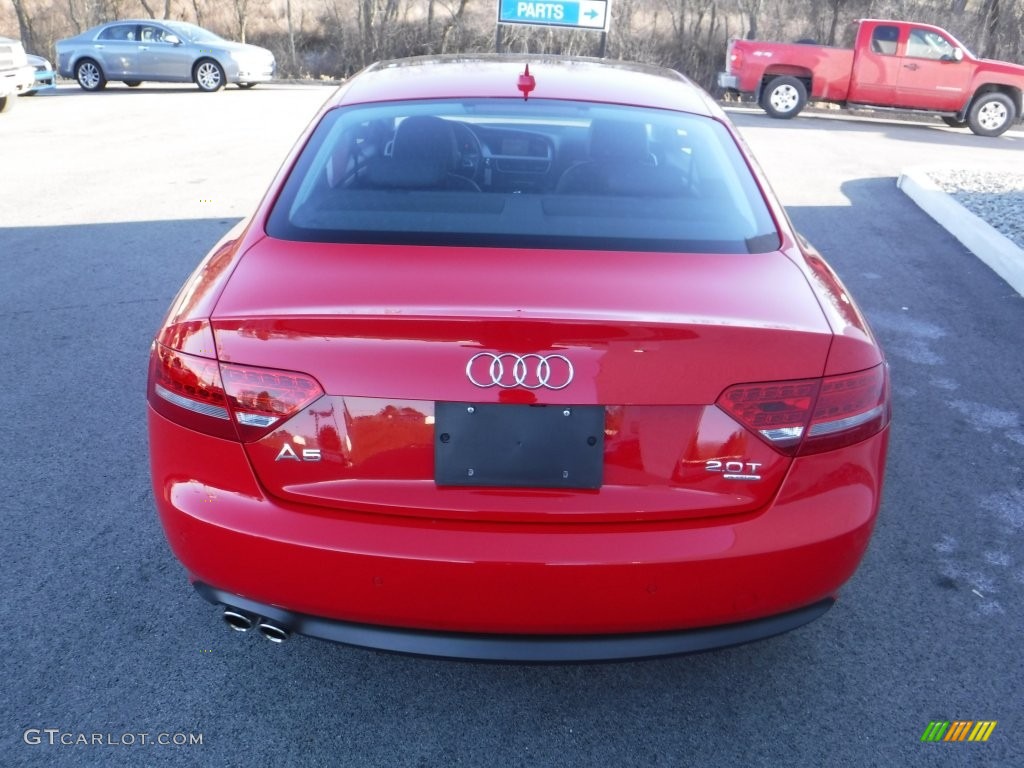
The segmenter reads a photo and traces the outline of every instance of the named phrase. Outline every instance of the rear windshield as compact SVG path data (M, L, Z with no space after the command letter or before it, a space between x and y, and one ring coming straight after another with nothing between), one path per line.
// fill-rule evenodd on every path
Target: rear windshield
M779 236L760 192L734 141L722 125L709 118L671 111L537 99L470 99L464 100L392 102L334 109L324 117L299 158L268 220L267 231L273 237L299 241L684 252L752 253L778 249Z

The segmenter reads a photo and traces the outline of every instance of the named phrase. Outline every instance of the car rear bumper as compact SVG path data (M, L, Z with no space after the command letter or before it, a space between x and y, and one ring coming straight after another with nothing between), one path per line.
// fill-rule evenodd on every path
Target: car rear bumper
M68 53L63 53L58 52L55 67L58 75L63 78L74 78L74 73L73 68L71 65L71 55Z
M258 486L241 445L196 434L149 411L154 496L170 546L206 597L295 625L294 631L396 650L435 654L446 639L459 649L466 635L547 636L549 644L566 645L565 637L665 633L703 638L698 640L651 639L655 655L744 642L780 632L814 618L854 572L866 549L878 510L887 431L844 451L797 459L775 502L757 513L712 519L636 524L471 523L337 511L272 499ZM365 640L373 634L435 638L400 647ZM381 629L335 630L333 626L368 625ZM509 642L498 636L495 648ZM781 623L760 621L778 616Z
M32 89L32 85L35 77L35 71L33 67L29 66L23 66L0 72L0 93L7 94L19 94Z
M739 90L739 80L738 76L728 73L721 72L717 76L717 83L720 88L724 89Z
M783 614L746 622L691 630L609 635L530 635L436 632L352 623L300 614L243 598L195 581L193 586L202 597L211 603L245 611L255 616L270 620L289 632L350 645L397 653L480 661L542 663L605 661L617 661L691 653L754 642L793 630L820 617L832 607L834 599L829 598L809 606Z

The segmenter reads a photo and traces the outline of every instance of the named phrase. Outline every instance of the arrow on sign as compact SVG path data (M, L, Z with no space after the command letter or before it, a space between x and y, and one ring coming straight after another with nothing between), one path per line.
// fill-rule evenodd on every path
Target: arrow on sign
M584 13L584 15L589 17L591 20L598 16L599 15L598 11L592 9Z

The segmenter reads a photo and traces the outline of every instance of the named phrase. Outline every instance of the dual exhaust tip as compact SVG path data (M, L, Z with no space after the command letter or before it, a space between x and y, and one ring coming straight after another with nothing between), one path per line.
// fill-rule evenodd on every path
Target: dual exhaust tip
M235 631L246 632L254 629L265 638L274 643L282 643L289 639L291 633L288 628L271 619L262 618L246 611L226 606L223 613L223 620Z

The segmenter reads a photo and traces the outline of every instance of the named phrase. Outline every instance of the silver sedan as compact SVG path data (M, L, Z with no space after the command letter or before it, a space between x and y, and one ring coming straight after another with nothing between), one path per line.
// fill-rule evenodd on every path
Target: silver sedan
M214 33L192 24L174 21L124 20L100 25L78 35L55 43L60 76L76 79L82 88L89 91L101 90L109 80L121 81L133 88L145 81L172 82L194 82L203 91L217 91L229 82L246 88L271 80L275 69L274 55L265 48L225 40Z

